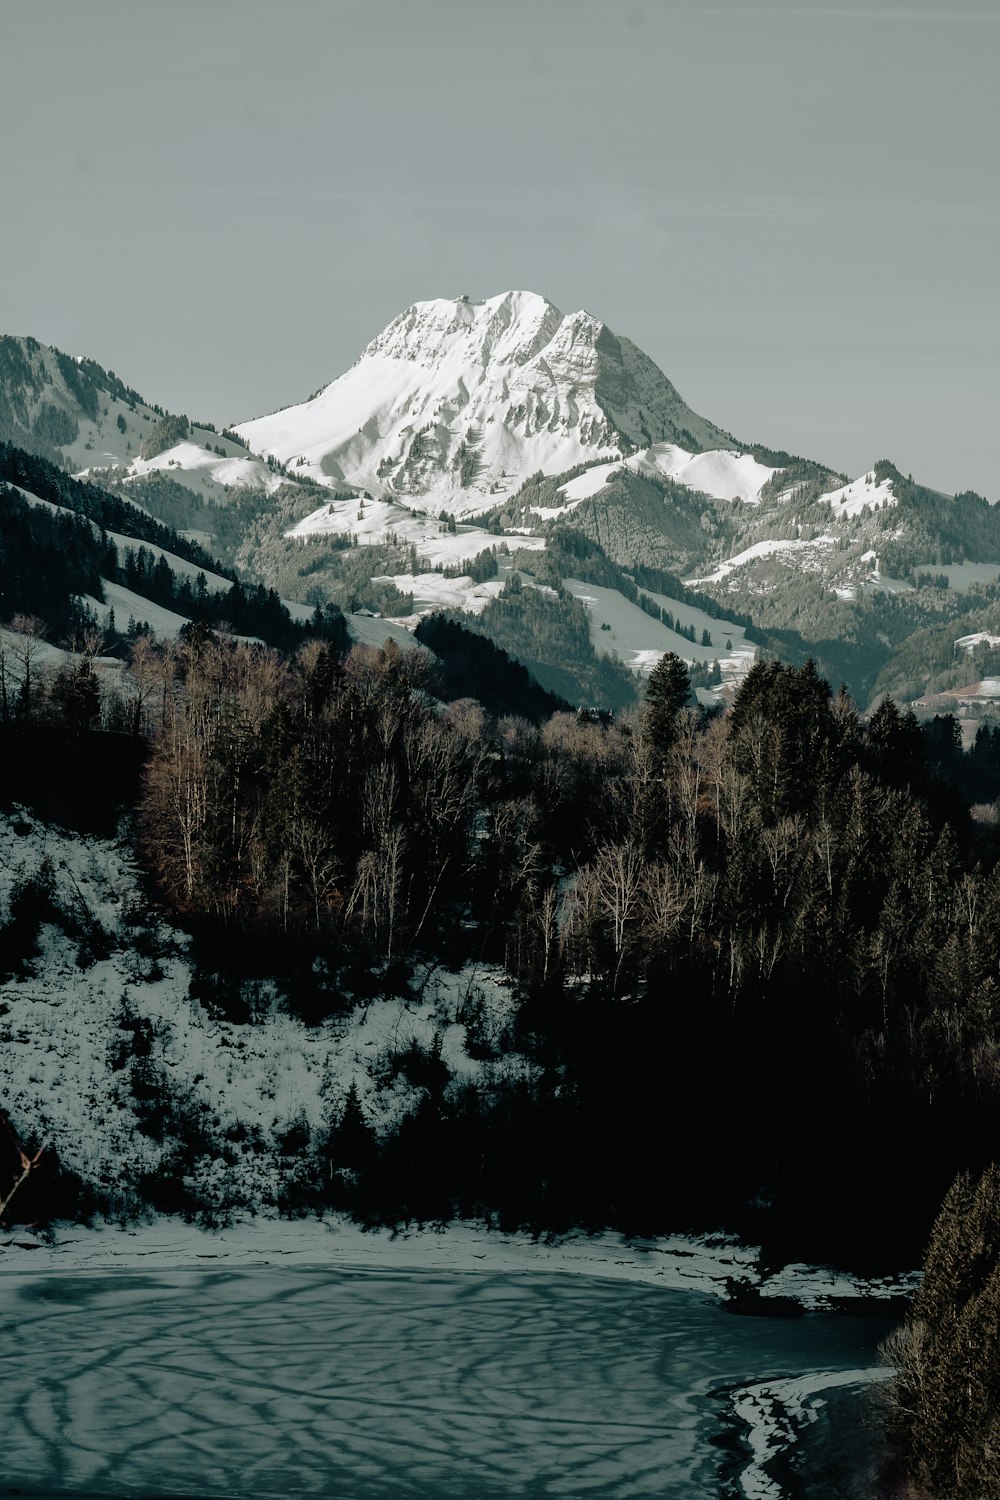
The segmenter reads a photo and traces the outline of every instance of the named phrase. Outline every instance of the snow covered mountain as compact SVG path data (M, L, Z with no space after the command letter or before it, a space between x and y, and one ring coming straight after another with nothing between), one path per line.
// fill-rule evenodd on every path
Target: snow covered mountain
M565 315L538 293L508 292L477 302L464 297L416 302L373 339L350 369L308 400L222 432L149 403L110 370L26 338L0 337L0 438L111 489L239 571L307 609L333 602L378 637L390 630L371 616L389 615L410 630L432 609L459 609L494 630L495 605L510 583L567 590L585 605L593 650L642 675L669 648L706 672L721 663L722 686L741 675L753 655L743 626L795 634L795 650L813 649L862 696L924 622L956 620L956 633L925 649L926 662L888 689L923 690L954 674L951 639L993 631L993 594L1000 596L1000 514L978 496L949 496L925 489L882 460L856 479L778 449L745 445L689 408L663 373L638 347L586 311ZM584 577L557 537L568 530L596 546L613 571L591 560Z
M556 474L599 458L619 460L637 448L660 442L681 443L694 452L736 446L731 437L692 411L664 375L642 351L585 310L566 316L538 293L512 291L475 303L464 297L417 302L396 318L368 345L350 370L305 402L237 426L250 448L323 481L363 488L376 497L399 497L413 508L464 516L483 510L515 492L532 473Z

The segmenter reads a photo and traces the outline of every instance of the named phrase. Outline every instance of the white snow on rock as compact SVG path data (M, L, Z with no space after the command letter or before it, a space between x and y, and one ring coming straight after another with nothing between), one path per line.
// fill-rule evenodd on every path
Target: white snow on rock
M656 366L635 346L586 311L564 315L541 295L514 290L480 302L442 298L413 304L372 341L349 371L306 402L242 424L236 429L252 448L332 485L344 482L436 512L442 505L459 517L482 510L513 494L532 473L557 474L590 459L621 457L651 433L658 442L688 434L695 446L722 446L727 436L691 411Z

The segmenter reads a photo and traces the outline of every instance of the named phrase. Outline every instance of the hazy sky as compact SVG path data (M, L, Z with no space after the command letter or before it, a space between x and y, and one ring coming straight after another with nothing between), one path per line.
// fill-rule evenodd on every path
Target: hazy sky
M301 399L342 372L391 317L417 299L468 292L475 299L517 286L542 292L567 313L584 306L646 349L694 408L740 436L814 456L855 474L883 456L930 484L1000 497L1000 0L859 0L859 4L595 0L0 0L4 125L1 153L0 328L93 356L165 407L229 423Z

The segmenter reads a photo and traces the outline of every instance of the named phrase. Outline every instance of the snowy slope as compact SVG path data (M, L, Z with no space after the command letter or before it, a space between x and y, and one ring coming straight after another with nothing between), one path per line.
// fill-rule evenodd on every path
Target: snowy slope
M898 502L893 493L891 480L877 481L874 471L868 472L844 486L821 496L822 503L830 505L836 518L854 518L862 514L866 506L874 510L889 506L897 506Z
M94 467L125 466L137 455L139 446L161 417L134 392L130 393L115 376L83 357L71 357L30 337L0 335L0 437L47 458L62 458L74 470Z
M656 443L622 460L596 464L560 487L559 493L565 497L565 505L549 508L531 507L543 519L552 519L573 509L576 504L599 493L622 466L645 477L668 479L721 501L741 500L749 504L760 504L760 490L780 471L760 463L750 454L724 449L717 449L694 454L673 443Z
M664 653L670 651L689 663L704 664L719 660L721 670L729 679L743 675L753 661L754 647L746 645L743 630L665 597L649 595L671 611L678 624L692 623L695 616L707 623L698 627L698 637L695 643L647 614L615 589L567 578L564 587L582 602L587 610L592 642L596 651L613 654L631 669L645 676L654 668ZM711 644L701 645L701 632L706 628L711 636Z
M724 446L728 436L691 411L648 357L585 310L566 316L544 298L531 292L510 292L479 302L447 298L413 304L367 346L352 369L308 401L240 425L237 430L255 452L272 455L328 483L348 482L374 494L404 497L417 508L468 516L515 492L531 473L557 474L581 462L626 453L642 443L687 440L693 448Z
M725 501L742 500L748 503L759 503L761 489L780 471L758 462L751 454L718 449L693 455L674 444L657 444L628 459L628 466L637 472L652 477L660 475L686 487Z
M189 440L179 443L150 459L133 458L127 466L127 477L136 477L161 471L206 499L223 502L227 490L234 487L262 488L270 494L289 481L285 477L272 471L264 461L242 449L236 444L207 430L194 427ZM225 457L214 451L217 446L225 449Z
M699 578L688 578L683 581L690 586L718 583L726 579L732 572L757 560L777 556L786 558L797 554L804 568L815 570L822 566L817 559L818 553L835 545L837 538L825 535L812 540L792 539L776 539L759 542L720 563L711 573Z
M415 1089L400 1076L387 1080L377 1066L388 1050L442 1038L442 1055L454 1076L488 1083L490 1065L474 1062L465 1051L465 1027L454 1020L462 1000L478 996L501 1030L512 1005L511 992L490 967L430 975L419 998L366 1002L319 1026L307 1026L286 1012L273 987L261 986L256 1024L244 1027L226 1022L187 996L192 973L187 940L146 909L138 872L126 845L68 834L18 811L0 815L0 919L6 916L12 886L50 863L58 908L79 914L83 909L111 937L109 956L81 967L76 942L55 925L42 927L40 954L25 977L0 985L0 1099L21 1138L52 1141L61 1162L109 1194L124 1193L144 1171L157 1171L171 1150L170 1136L160 1141L143 1131L133 1083L129 1025L146 1024L151 1038L150 1067L180 1108L195 1112L214 1139L211 1149L191 1166L192 1187L207 1205L231 1201L252 1208L274 1200L288 1167L280 1152L280 1135L299 1120L314 1134L338 1116L352 1082L357 1087L368 1120L379 1132L392 1128L416 1100ZM519 1056L509 1055L505 1067L529 1072ZM136 948L138 930L145 933L144 957Z
M107 626L113 610L115 628L124 632L131 618L137 625L148 625L160 640L176 638L184 626L190 622L187 618L125 587L102 578L101 582L105 598L103 602L87 594L81 598L102 626Z

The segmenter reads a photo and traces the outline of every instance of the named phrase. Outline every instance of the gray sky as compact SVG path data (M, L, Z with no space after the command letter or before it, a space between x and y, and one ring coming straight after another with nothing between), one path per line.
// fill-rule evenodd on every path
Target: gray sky
M0 0L4 116L0 328L91 355L167 408L228 423L301 399L342 372L392 316L419 298L533 288L568 312L584 306L644 348L696 409L747 441L767 441L856 473L884 456L929 484L1000 498L997 432L1000 336L1000 0L863 0L859 3L716 4L707 0L219 0Z

